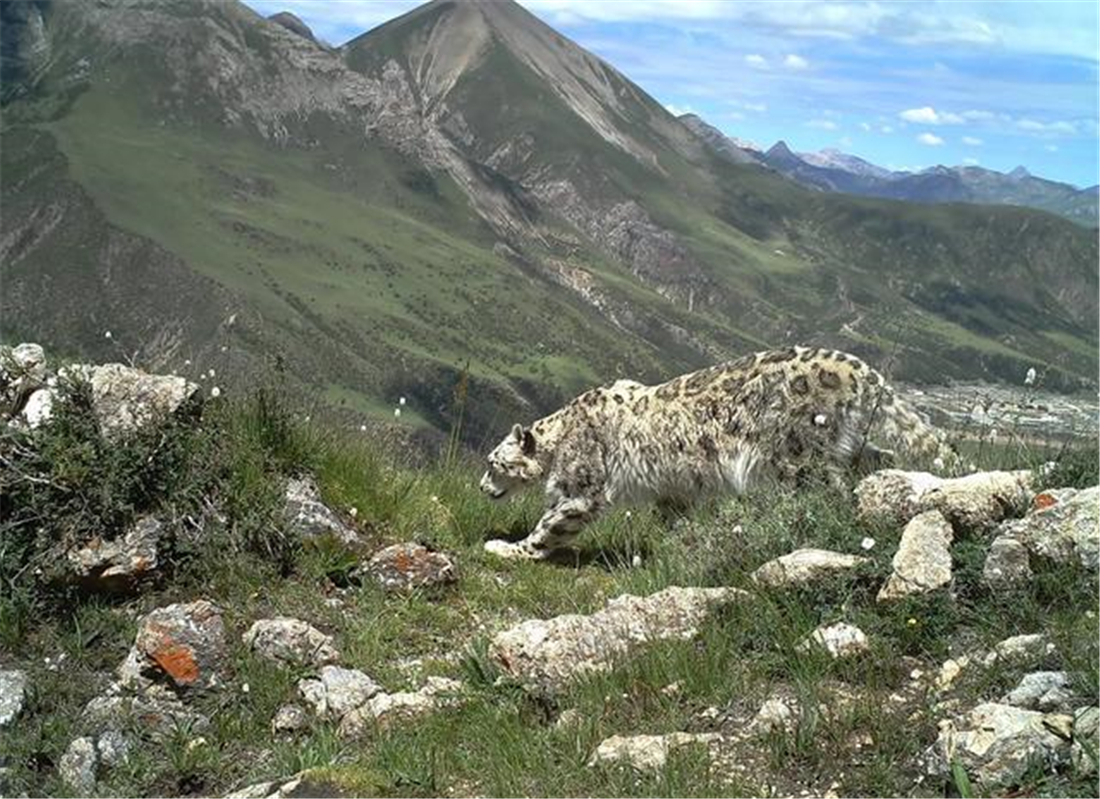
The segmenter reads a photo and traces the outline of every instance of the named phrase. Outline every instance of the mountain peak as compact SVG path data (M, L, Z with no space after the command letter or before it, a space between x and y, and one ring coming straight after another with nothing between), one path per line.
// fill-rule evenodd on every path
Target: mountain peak
M288 11L283 11L271 15L267 17L268 21L276 23L298 35L317 43L317 41L311 29L296 15Z
M1010 177L1017 180L1021 180L1026 178L1031 177L1031 173L1022 165L1018 165L1007 175Z
M796 157L784 140L778 140L766 153L767 158L779 157Z

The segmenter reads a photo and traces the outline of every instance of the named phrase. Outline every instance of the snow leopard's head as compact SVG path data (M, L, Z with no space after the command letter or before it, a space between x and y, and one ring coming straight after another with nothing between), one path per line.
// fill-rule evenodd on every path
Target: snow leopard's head
M537 445L535 437L530 428L525 428L517 424L488 456L488 468L481 480L480 485L481 490L495 500L501 499L513 491L524 487L539 478L542 472L542 468L535 456Z

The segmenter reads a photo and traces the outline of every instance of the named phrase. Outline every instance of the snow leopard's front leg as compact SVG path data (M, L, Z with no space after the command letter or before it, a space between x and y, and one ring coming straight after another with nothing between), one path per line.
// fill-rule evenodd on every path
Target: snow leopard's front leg
M601 504L592 497L561 498L545 512L530 535L523 540L513 543L500 540L486 541L485 551L503 558L542 559L568 546L581 529L596 517L601 509Z
M548 507L534 529L525 539L514 543L498 540L486 541L485 550L497 556L509 558L542 559L567 546L582 529L599 515L606 505L606 473L602 452L593 430L562 443L560 458L552 470L547 486Z

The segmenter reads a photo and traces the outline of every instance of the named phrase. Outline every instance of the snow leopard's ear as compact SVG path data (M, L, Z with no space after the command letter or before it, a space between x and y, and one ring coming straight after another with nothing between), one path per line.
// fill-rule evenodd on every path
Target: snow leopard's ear
M511 435L517 443L523 443L524 433L523 427L519 424L515 424L511 431Z
M521 447L524 454L528 456L533 456L536 449L536 440L531 429L527 428L522 431L522 436Z

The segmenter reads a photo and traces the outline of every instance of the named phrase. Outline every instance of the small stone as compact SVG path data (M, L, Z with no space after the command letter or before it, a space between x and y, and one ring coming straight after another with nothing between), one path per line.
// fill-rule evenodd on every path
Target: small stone
M617 764L627 765L638 771L649 772L663 768L670 753L683 747L702 744L707 745L722 740L718 733L695 733L675 732L664 735L613 736L601 742L588 762L589 767Z
M106 766L113 767L123 764L127 761L131 747L131 743L119 729L108 729L100 734L96 742L96 748L100 762Z
M843 622L831 625L819 627L811 633L809 637L800 643L798 648L804 651L808 651L814 646L820 646L834 659L846 658L867 651L869 647L867 637L859 628Z
M271 726L274 733L295 733L307 728L309 724L309 718L306 712L301 706L294 704L280 706L273 718Z
M766 733L779 732L783 733L793 731L797 718L796 710L787 699L776 697L771 697L762 704L760 709L749 725L749 730Z
M320 492L312 478L307 476L299 478L292 478L288 481L285 494L284 516L290 529L305 541L323 537L330 537L344 545L354 547L360 543L360 539L355 530L343 523L333 510L322 502Z
M114 593L132 590L155 573L158 566L158 547L164 534L164 524L153 516L147 516L138 520L120 537L107 541L97 537L80 547L69 550L66 555L73 579L87 590Z
M804 585L819 582L851 570L866 562L866 558L821 549L803 548L765 563L752 573L752 580L759 584L774 587L782 587L794 585Z
M399 591L453 584L457 579L457 570L452 560L445 554L433 551L418 543L404 543L387 547L373 555L361 572L376 580L385 591Z
M339 659L340 654L332 644L332 638L304 621L285 617L256 621L243 637L244 643L261 657L275 662L293 666L320 666L331 663Z
M994 589L1009 590L1026 586L1033 576L1026 547L1014 538L1002 535L996 538L990 546L983 570L983 580Z
M948 585L952 578L952 566L950 550L953 534L951 526L939 511L933 510L914 517L906 526L902 534L898 550L893 559L893 572L878 594L878 601L886 601L909 595L929 592Z
M1039 662L1056 651L1055 645L1043 634L1025 634L1010 637L1001 641L983 659L984 665L988 666L999 661L1004 661L1017 665L1027 665Z
M91 737L81 737L72 741L66 751L62 756L58 766L58 772L63 782L78 794L90 795L96 786L96 773L97 755L95 745Z
M1076 696L1073 690L1069 675L1062 671L1040 671L1030 673L1024 676L1017 687L1003 697L1000 701L1013 706L1047 712L1057 710L1067 710Z
M427 714L456 701L463 685L455 680L434 676L428 678L424 687L415 692L379 693L370 698L367 702L344 715L339 727L339 735L350 738L359 737L372 728L383 728L395 723L407 721Z
M555 729L560 730L576 726L582 721L582 717L580 711L575 708L569 708L562 712L554 724Z
M27 677L25 672L20 670L0 671L0 729L12 723L21 712L25 703L27 683Z

